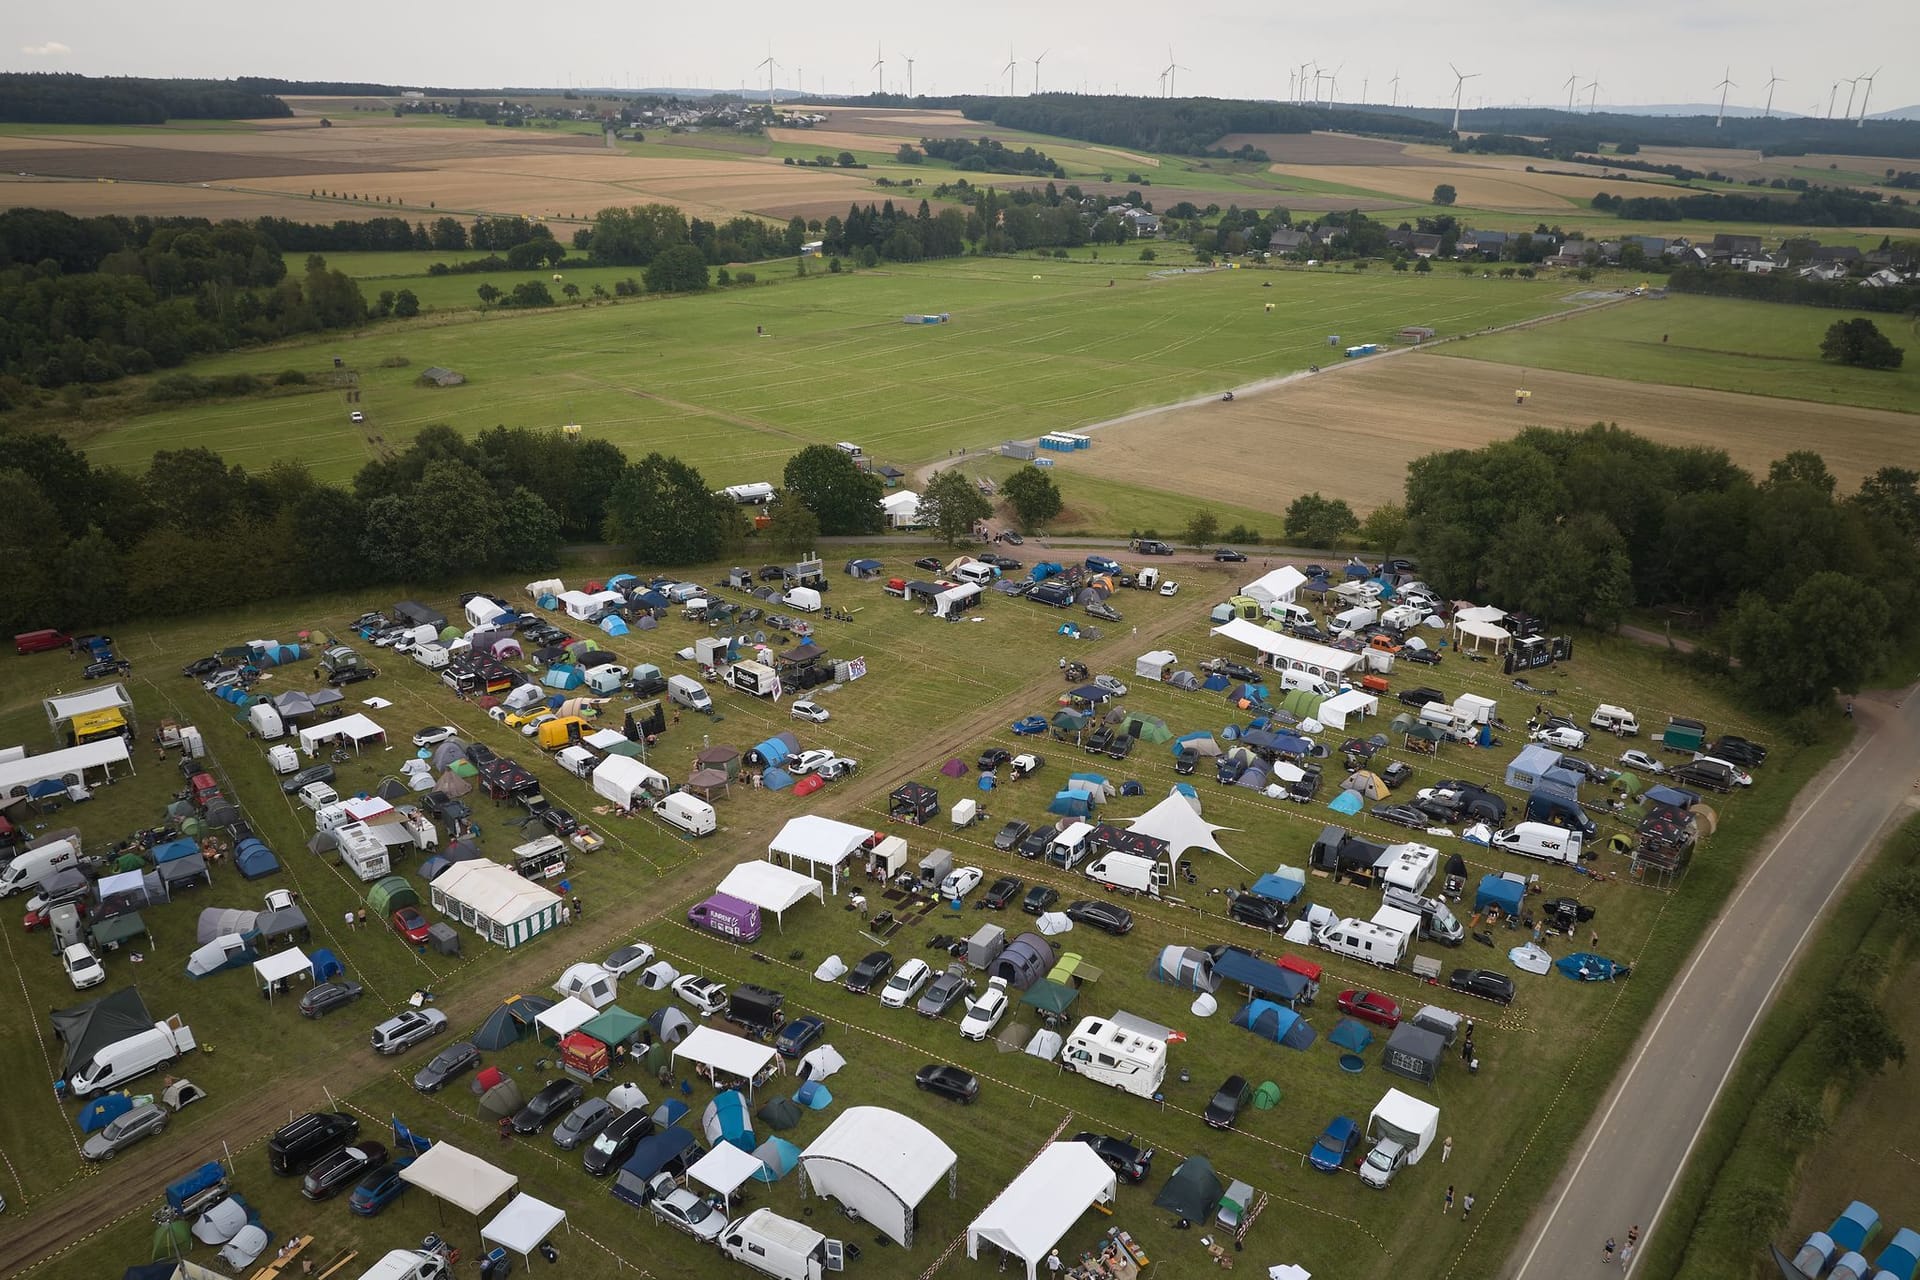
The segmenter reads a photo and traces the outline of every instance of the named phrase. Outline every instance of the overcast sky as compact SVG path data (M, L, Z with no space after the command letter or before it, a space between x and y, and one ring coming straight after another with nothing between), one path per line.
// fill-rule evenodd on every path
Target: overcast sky
M1466 104L1566 104L1571 75L1584 105L1596 80L1601 105L1718 101L1717 82L1730 73L1729 103L1759 107L1775 75L1774 108L1824 116L1836 81L1875 73L1870 110L1920 103L1920 7L1911 0L1857 0L1827 15L1781 0L1519 4L1281 5L1269 0L1200 0L1175 6L1131 0L911 4L850 0L823 7L741 0L725 5L589 0L555 8L494 0L432 4L337 0L315 5L208 0L139 5L125 0L12 0L7 28L18 37L4 58L8 69L161 76L265 75L422 85L681 85L729 88L767 83L758 65L772 50L780 87L836 93L907 89L908 55L918 93L1006 92L1011 54L1017 93L1031 92L1037 55L1042 88L1153 94L1170 60L1182 95L1287 98L1290 69L1311 61L1336 74L1338 100L1440 105L1453 97L1451 63L1467 74ZM1844 112L1851 87L1841 82L1836 112Z

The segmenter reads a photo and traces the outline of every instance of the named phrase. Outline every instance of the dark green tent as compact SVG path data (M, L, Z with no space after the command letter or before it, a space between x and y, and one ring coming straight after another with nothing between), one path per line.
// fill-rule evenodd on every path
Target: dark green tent
M1223 1193L1223 1188L1209 1161L1202 1156L1191 1156L1178 1167L1154 1201L1155 1207L1170 1210L1189 1222L1204 1224L1208 1222Z
M1021 998L1021 1003L1035 1008L1045 1015L1062 1016L1075 1001L1079 993L1077 989L1069 985L1055 982L1050 979L1043 979L1034 984Z
M790 1129L799 1124L804 1114L801 1108L789 1097L778 1096L764 1105L755 1113L757 1118L776 1130Z
M580 1031L610 1046L630 1042L647 1023L645 1018L627 1011L615 1004L601 1011L599 1015L581 1026Z

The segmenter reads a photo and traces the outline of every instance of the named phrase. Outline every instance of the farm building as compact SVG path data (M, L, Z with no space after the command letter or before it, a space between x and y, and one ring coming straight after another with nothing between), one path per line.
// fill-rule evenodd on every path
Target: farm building
M419 377L420 384L445 388L463 385L466 380L465 375L445 367L435 366L423 371Z

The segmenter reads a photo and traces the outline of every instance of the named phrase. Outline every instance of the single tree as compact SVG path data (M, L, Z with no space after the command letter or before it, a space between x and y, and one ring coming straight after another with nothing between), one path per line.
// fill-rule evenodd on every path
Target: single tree
M709 283L708 266L700 250L690 244L680 244L667 249L649 264L643 274L647 289L652 292L685 292L705 290Z
M1904 1042L1881 1006L1869 993L1854 986L1843 986L1830 993L1822 1007L1823 1039L1827 1056L1840 1069L1866 1076L1878 1074L1888 1063L1904 1064L1906 1056Z
M1362 521L1359 532L1369 547L1384 554L1391 554L1403 548L1408 523L1405 508L1397 504L1384 503L1377 507Z
M476 291L483 308L495 304L502 296L501 291L490 283L483 283Z
M992 504L959 468L950 468L935 475L926 486L920 497L919 517L922 523L935 530L949 547L970 535L978 523L992 515Z
M1289 506L1285 515L1284 532L1288 538L1315 548L1334 548L1341 538L1359 529L1359 521L1344 499L1326 499L1316 491L1298 497Z
M1182 533L1184 541L1196 551L1202 550L1217 538L1219 527L1218 515L1208 510L1200 509L1194 511L1187 520Z
M1041 529L1058 516L1063 508L1063 501L1057 485L1051 476L1037 466L1027 465L1014 472L1000 488L1012 507L1017 517L1027 531Z
M796 558L817 548L821 533L819 518L809 508L797 501L777 501L771 508L771 522L764 531L764 535L771 547L784 556Z
M1450 206L1454 204L1457 197L1457 193L1454 185L1442 183L1435 187L1432 194L1432 202L1437 205Z
M812 510L819 519L822 535L835 536L877 533L884 527L884 512L879 503L884 487L879 477L860 469L852 457L832 445L810 445L789 459L782 475L785 495Z
M394 301L393 314L399 318L412 318L420 313L420 303L416 294L410 288L397 291Z
M722 506L729 510L735 505L723 497L717 499L698 471L681 460L655 452L629 465L608 495L605 535L607 540L632 546L640 561L670 565L707 562L718 558L726 536L721 522Z
M1821 358L1852 366L1871 369L1888 370L1900 367L1904 358L1904 350L1893 345L1869 318L1860 317L1836 322L1828 328L1821 345Z
M569 282L562 285L562 294L570 301L576 301L581 293L580 287L576 284Z

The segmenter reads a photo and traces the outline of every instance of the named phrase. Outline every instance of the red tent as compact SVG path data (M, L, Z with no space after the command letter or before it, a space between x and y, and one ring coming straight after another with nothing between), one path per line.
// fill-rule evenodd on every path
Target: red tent
M814 774L809 774L796 781L793 787L793 793L797 796L805 796L822 789L825 785L824 779Z

